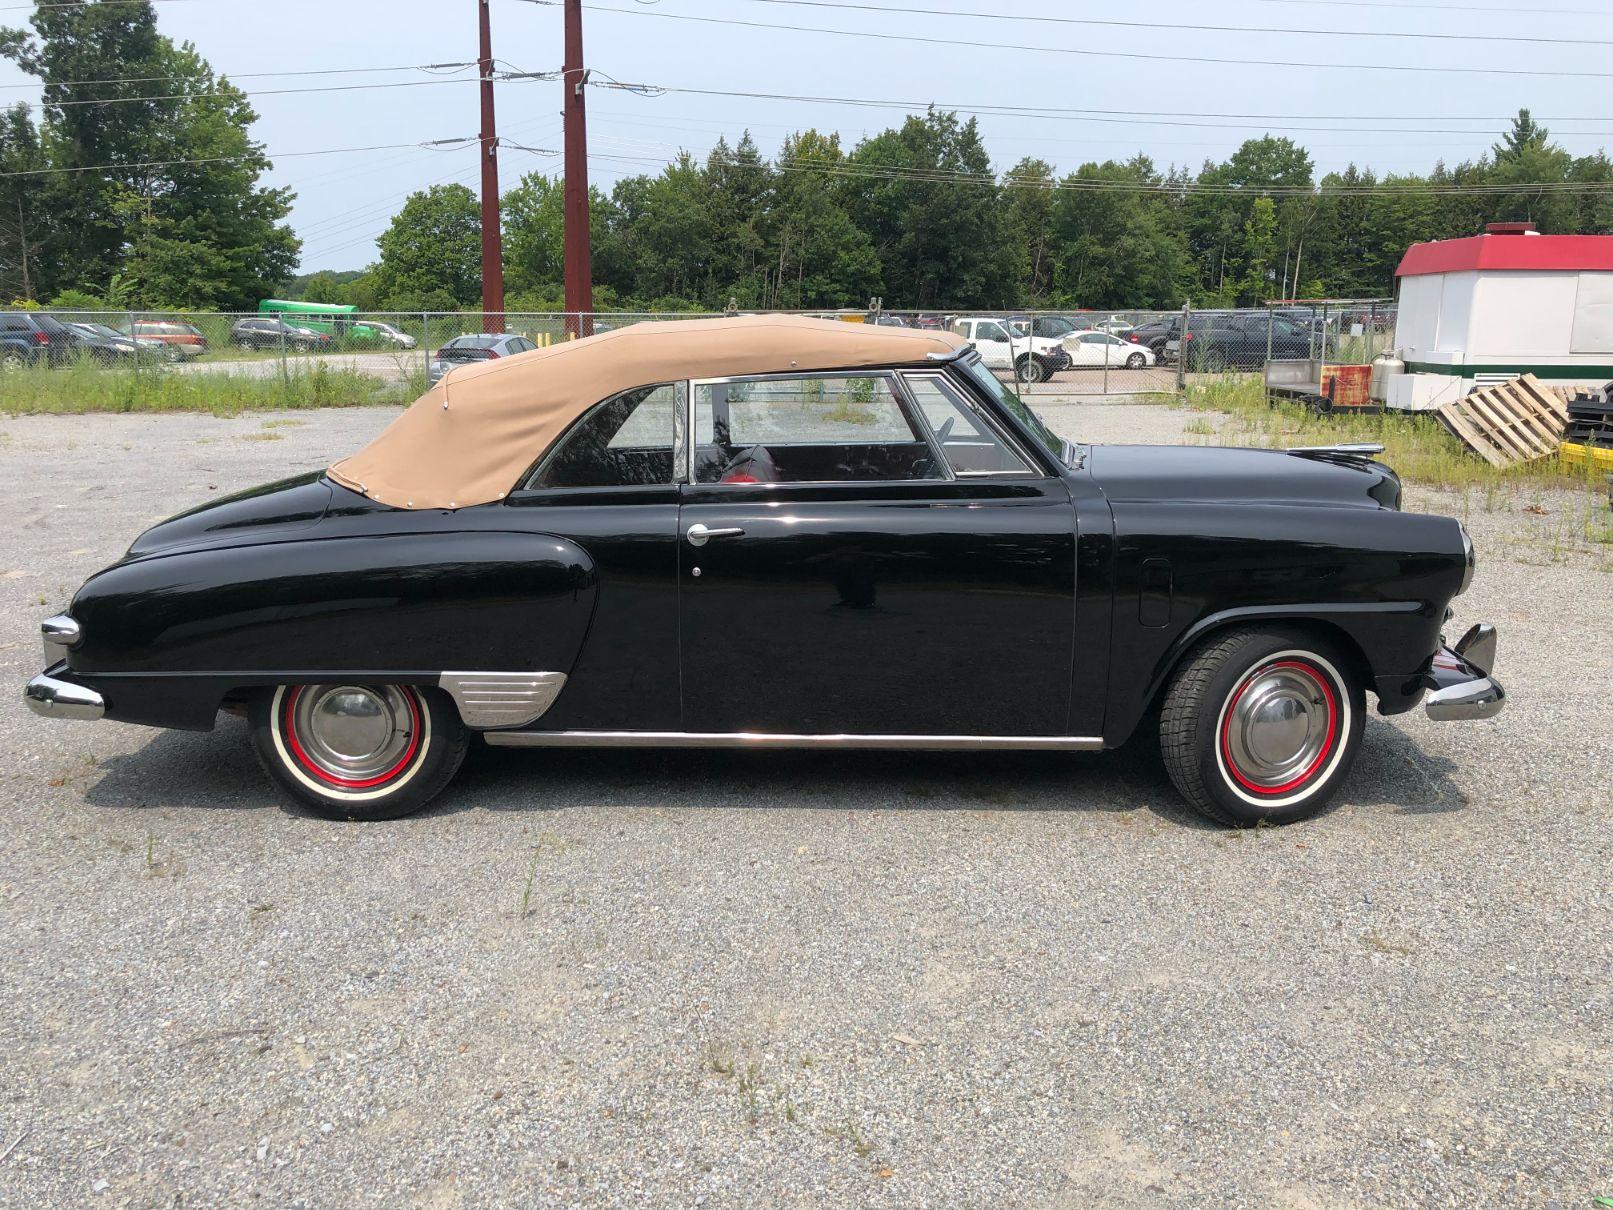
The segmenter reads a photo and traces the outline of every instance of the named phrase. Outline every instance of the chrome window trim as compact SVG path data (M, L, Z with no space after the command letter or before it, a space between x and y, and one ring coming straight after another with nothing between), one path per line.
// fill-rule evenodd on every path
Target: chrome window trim
M673 447L673 475L667 483L614 485L591 485L561 488L548 487L534 482L560 454L566 444L597 412L626 395L643 390L653 391L665 387L682 388L687 391L688 380L665 380L624 389L596 402L578 416L556 437L518 481L510 493L553 490L620 490L637 487L666 487L679 485L677 455L678 423L679 410L674 402Z
M927 445L934 456L936 449L921 418L915 422L916 406L910 412L911 401L902 390L898 371L892 367L868 367L837 370L803 371L794 370L755 374L693 378L688 381L688 436L689 456L687 484L704 488L756 488L756 484L695 483L695 454L698 447L696 392L700 386L735 383L814 379L859 378L880 378L886 380L892 397L917 440ZM933 478L919 479L877 479L795 480L765 485L769 487L834 486L861 484L948 482L948 473ZM944 456L937 464L942 471L950 471ZM886 444L881 442L849 442L845 444Z
M972 394L958 388L945 372L932 370L914 370L900 372L899 378L925 378L937 381L950 388L950 393L989 431L1000 440L1021 463L1024 469L1016 471L957 471L951 467L943 446L940 450L942 463L951 470L955 478L973 478L1015 477L1046 478L1045 474L1037 469L1037 461L1029 456L1015 439L982 408ZM915 410L922 416L922 409L914 399Z

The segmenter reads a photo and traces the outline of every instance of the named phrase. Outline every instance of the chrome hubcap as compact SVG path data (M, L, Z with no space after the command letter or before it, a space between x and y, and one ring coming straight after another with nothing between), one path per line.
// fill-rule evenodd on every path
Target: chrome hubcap
M298 695L291 714L294 732L310 762L335 778L359 780L394 770L409 748L414 728L413 715L403 691L394 686L317 685L304 687Z
M1331 708L1325 688L1313 674L1296 667L1280 667L1260 671L1244 685L1232 707L1226 730L1227 751L1238 773L1260 787L1280 787L1304 775L1319 759L1330 739Z

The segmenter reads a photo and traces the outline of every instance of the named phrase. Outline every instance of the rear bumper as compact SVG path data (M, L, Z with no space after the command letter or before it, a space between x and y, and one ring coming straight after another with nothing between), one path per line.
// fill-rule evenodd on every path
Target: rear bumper
M1425 684L1430 691L1424 702L1425 712L1430 719L1437 721L1464 721L1488 719L1497 716L1504 708L1506 697L1502 684L1491 675L1496 655L1497 635L1494 626L1487 623L1478 623L1452 648L1441 645L1424 677Z
M25 689L25 698L30 709L37 715L50 718L86 721L95 721L104 717L107 703L100 693L92 689L51 675L62 670L62 665L57 665L31 679Z

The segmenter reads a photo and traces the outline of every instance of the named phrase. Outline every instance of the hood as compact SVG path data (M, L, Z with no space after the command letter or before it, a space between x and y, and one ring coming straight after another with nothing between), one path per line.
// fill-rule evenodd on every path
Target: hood
M1321 460L1276 450L1208 447L1107 445L1092 447L1086 466L1111 501L1141 501L1285 503L1395 509L1400 507L1400 480L1390 468L1374 461Z
M211 501L155 525L139 536L129 549L127 558L134 559L205 545L222 545L271 540L277 535L312 526L322 519L330 505L333 488L322 472L315 472L275 482Z

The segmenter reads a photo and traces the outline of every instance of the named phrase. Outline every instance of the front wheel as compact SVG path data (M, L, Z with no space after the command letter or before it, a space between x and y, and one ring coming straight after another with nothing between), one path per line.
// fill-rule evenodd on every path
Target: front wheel
M1143 368L1146 364L1147 358L1142 352L1136 352L1129 355L1126 359L1125 364L1127 368L1135 370Z
M260 762L276 784L317 813L330 818L361 820L393 819L420 810L439 793L458 770L467 748L467 733L450 699L438 689L393 685L310 684L281 686L257 695L248 711L254 746Z
M1024 356L1019 359L1017 366L1019 378L1026 383L1033 384L1042 382L1047 376L1045 363L1039 358L1034 356Z
M1210 818L1236 826L1288 823L1319 811L1347 775L1357 751L1364 723L1364 692L1347 659L1334 647L1301 631L1244 629L1209 638L1184 660L1167 689L1160 721L1161 752L1171 779L1190 804Z

